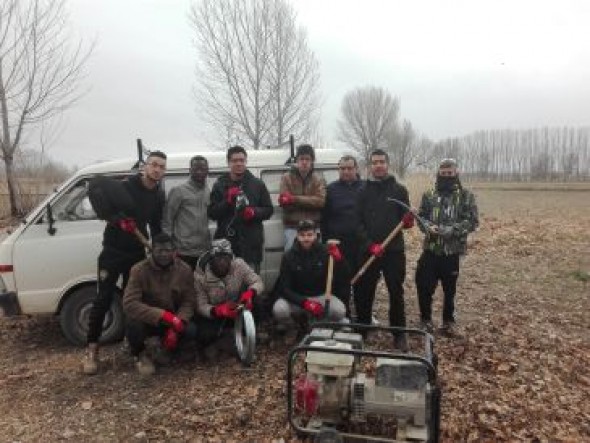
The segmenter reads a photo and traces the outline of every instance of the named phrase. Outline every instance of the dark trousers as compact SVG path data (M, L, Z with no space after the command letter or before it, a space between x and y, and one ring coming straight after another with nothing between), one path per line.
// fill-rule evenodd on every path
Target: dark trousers
M347 263L351 280L359 267L358 261L359 257L359 248L356 233L348 235L336 235L328 239L329 238L323 239L327 242L330 239L336 239L340 241L339 247ZM342 294L338 294L338 298L342 301L346 309L346 316L351 319L351 292L343 292Z
M418 261L416 272L416 282L421 318L424 321L430 321L432 314L432 299L436 289L439 279L444 292L443 313L443 322L451 322L455 320L454 313L454 301L456 290L456 285L459 274L459 254L447 255L438 256L429 251L424 251Z
M128 281L130 268L139 261L145 258L145 254L141 253L125 255L118 252L107 249L103 249L98 258L98 270L97 295L90 311L87 338L87 343L97 343L101 335L105 316L111 305L114 295L118 291L117 284L118 279L122 276L123 280L123 291Z
M126 326L126 337L129 344L130 351L133 356L139 355L145 348L145 340L149 337L156 336L162 338L164 335L168 327L163 325L157 326L149 325L143 322L136 320L128 320ZM184 341L194 339L196 338L196 327L193 322L189 322L186 326L185 331L179 337L179 345Z
M389 321L391 326L406 327L404 292L403 285L406 274L406 259L404 251L386 251L383 257L376 259L359 280L355 288L354 298L357 314L357 321L362 324L371 324L373 304L375 296L375 292L380 275L383 274L385 282L389 295Z
M198 345L204 348L219 340L224 333L229 330L233 331L234 321L230 319L208 318L200 315L195 317L196 329L196 340Z

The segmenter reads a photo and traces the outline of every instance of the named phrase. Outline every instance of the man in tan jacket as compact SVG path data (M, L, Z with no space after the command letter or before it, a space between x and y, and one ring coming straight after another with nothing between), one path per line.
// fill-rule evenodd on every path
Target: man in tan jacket
M175 351L180 340L195 337L196 333L194 324L189 323L194 311L194 302L196 298L191 269L186 263L175 257L175 251L170 236L162 232L152 239L152 256L132 266L129 280L124 293L123 308L127 318L126 336L132 354L135 358L138 371L143 375L152 375L155 371L154 363L144 350L146 337L157 336L161 338L163 347L169 351Z
M279 205L283 208L283 218L285 241L285 251L290 249L297 234L297 225L304 220L310 220L319 226L322 209L325 205L326 195L326 183L322 176L314 171L315 151L311 145L305 144L297 147L294 167L282 177L280 185Z

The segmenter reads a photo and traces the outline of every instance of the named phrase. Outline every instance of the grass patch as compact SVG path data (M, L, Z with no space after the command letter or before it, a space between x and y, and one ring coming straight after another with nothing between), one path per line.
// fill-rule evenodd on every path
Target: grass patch
M571 272L568 274L576 280L581 282L586 283L590 281L590 273L585 271L580 270L576 270L576 271Z

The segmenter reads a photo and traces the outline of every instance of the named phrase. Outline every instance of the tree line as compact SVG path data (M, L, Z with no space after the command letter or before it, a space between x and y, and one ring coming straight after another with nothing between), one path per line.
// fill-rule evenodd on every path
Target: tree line
M565 127L547 127L518 130L509 129L497 130L481 130L462 137L448 138L433 145L432 152L422 154L423 164L428 164L428 158L454 157L460 162L462 175L484 180L527 181L539 180L546 181L577 181L590 180L590 127Z

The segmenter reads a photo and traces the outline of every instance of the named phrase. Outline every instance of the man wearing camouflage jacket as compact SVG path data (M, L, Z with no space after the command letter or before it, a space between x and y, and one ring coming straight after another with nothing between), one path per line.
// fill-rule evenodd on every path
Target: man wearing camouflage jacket
M421 318L421 327L429 332L433 332L432 316L432 298L439 280L443 288L444 296L442 319L442 332L452 336L455 326L455 316L454 301L460 264L460 256L465 253L467 236L478 227L478 211L474 195L469 191L463 188L459 179L456 160L445 159L439 164L435 187L423 194L418 214L426 224L418 224L425 235L422 254L418 261L416 273L416 282Z

